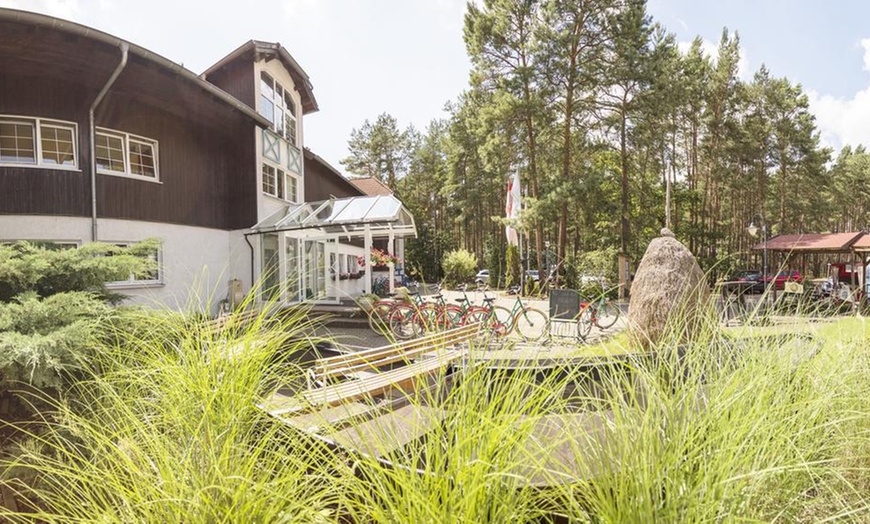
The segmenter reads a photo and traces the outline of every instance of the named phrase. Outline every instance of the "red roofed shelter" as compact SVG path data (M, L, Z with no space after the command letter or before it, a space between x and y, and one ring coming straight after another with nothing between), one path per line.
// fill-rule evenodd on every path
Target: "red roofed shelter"
M781 253L788 259L795 255L803 255L802 273L806 274L806 255L846 255L853 260L857 258L858 263L864 270L859 273L859 281L852 284L860 284L862 290L865 286L866 259L870 252L870 235L860 232L848 232L846 233L811 233L774 236L767 241L755 245L752 249L760 252L766 248L768 252Z

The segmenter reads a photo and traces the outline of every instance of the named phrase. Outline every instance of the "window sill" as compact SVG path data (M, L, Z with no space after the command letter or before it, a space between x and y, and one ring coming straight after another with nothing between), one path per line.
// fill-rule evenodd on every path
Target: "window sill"
M100 170L98 168L97 173L101 175L111 176L130 179L135 180L152 183L158 184L162 185L163 183L160 179L145 177L143 176L117 172L112 171Z
M138 282L132 281L130 282L120 282L106 283L106 288L111 290L122 289L136 289L159 288L165 287L165 283L161 281L146 281Z
M270 199L283 204L290 204L295 205L301 203L283 199L266 192L262 192L262 194Z
M22 168L33 169L38 169L82 173L82 170L77 167L71 166L61 166L53 164L39 164L17 163L7 163L0 163L0 167Z

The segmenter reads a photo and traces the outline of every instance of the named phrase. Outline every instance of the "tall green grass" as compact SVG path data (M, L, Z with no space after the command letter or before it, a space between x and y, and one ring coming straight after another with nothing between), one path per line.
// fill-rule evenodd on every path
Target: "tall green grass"
M200 324L172 315L153 316L118 327L117 337L101 349L96 373L77 387L85 401L62 405L17 457L6 462L5 483L33 505L1 516L11 521L208 522L543 522L559 519L582 522L771 522L866 521L870 516L870 362L867 323L860 318L823 326L814 334L822 344L816 355L810 339L789 338L780 331L724 334L715 324L703 325L687 345L680 330L657 346L655 356L629 358L593 371L573 369L550 372L492 370L470 360L446 380L430 380L394 403L410 407L430 430L395 451L385 447L397 435L387 426L366 436L386 443L382 453L375 442L362 453L332 448L265 415L255 406L278 386L301 376L296 364L277 357L310 345L304 309L275 320L262 319L215 334L202 330ZM355 428L325 426L324 437Z
M299 374L292 364L281 362L280 354L305 349L311 342L299 336L310 331L304 309L268 319L264 314L249 324L230 321L224 329L208 331L200 323L175 314L157 315L144 312L118 327L114 340L101 347L91 377L76 385L75 404L57 404L55 413L48 414L42 431L35 431L18 456L7 462L5 485L19 493L19 512L4 512L2 517L14 522L217 522L290 522L326 520L332 513L333 486L314 465L331 461L318 458L325 449L300 440L255 407L277 382Z

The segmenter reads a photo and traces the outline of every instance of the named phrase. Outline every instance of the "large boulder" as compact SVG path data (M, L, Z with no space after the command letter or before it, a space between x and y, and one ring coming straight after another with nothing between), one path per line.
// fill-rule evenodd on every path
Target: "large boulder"
M704 274L691 252L675 238L673 233L665 227L660 237L653 240L648 247L638 267L632 286L629 308L629 335L632 345L646 349L653 347L671 330L684 341L690 340L702 324L709 302L709 291Z

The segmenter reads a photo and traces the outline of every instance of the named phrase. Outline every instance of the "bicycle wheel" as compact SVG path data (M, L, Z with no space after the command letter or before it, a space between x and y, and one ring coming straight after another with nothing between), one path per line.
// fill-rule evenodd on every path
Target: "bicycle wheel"
M399 339L410 339L419 336L423 333L424 329L423 325L421 324L417 315L417 308L412 305L403 305L395 307L389 317L388 323L391 332Z
M532 308L528 308L519 313L514 324L514 328L521 338L526 341L536 341L540 340L549 334L549 318L540 310Z
M577 337L578 341L585 341L591 330L593 322L593 310L591 305L587 305L582 309L580 314L577 319Z
M395 304L391 303L387 303L383 301L379 301L374 304L368 314L368 320L370 328L377 333L384 333L389 331L389 317Z
M598 303L596 310L596 325L601 329L606 329L614 325L619 317L620 313L620 309L611 302L607 301L608 302Z
M434 304L425 304L418 309L415 316L417 324L422 327L424 332L432 332L439 331L444 329L446 320L442 308Z
M464 314L463 310L459 307L451 304L448 304L443 308L439 322L445 329L450 329L462 325Z
M510 311L502 307L498 306L493 309L478 307L472 309L467 312L464 318L463 324L471 324L478 323L482 324L483 328L496 336L504 336L508 334L510 330L510 322L505 320L510 318Z

